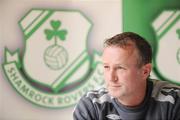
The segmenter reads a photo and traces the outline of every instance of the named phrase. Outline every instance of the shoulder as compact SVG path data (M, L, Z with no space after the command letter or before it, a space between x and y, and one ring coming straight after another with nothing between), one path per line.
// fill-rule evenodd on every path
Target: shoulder
M77 120L81 119L82 120L91 120L98 119L99 114L102 114L98 111L101 111L103 107L101 106L107 105L107 102L111 102L111 98L108 94L107 90L104 88L100 88L102 89L94 90L88 92L84 95L83 95L75 107L73 114L74 119Z
M173 104L174 104L176 100L180 100L180 86L170 83L171 82L157 80L151 79L153 80L149 80L152 81L153 85L152 95L151 95L155 100L163 102L169 102Z
M87 99L93 103L97 103L101 104L105 102L111 102L111 97L108 93L107 89L105 88L101 88L97 90L93 90L86 93L82 98L82 100L87 100Z

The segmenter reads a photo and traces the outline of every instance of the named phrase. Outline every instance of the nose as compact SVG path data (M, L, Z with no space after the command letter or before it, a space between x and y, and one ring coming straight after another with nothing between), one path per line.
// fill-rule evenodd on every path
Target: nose
M118 79L117 75L115 70L111 69L113 70L110 70L109 75L109 80L113 82L116 82Z

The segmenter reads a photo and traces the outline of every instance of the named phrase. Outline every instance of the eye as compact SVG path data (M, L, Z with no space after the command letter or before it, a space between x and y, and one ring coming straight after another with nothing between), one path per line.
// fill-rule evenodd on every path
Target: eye
M119 66L118 65L117 69L123 69L123 67Z
M109 69L110 67L108 65L104 65L104 69Z
M121 66L117 66L116 69L122 70L126 70L126 68Z

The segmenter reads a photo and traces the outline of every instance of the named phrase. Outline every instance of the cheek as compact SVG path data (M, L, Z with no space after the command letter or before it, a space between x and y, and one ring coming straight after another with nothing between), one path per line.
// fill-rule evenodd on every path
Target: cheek
M105 82L110 82L112 78L112 74L109 73L111 72L105 71L104 72L104 76Z
M128 74L130 75L125 77L127 77L126 80L128 81L125 82L126 86L127 86L131 89L138 89L136 88L141 87L142 78L141 77L139 73L135 72L131 74Z
M104 74L104 81L106 86L107 88L107 86L110 82L110 81Z
M104 75L105 82L107 82L108 76L107 72L104 71L103 77Z
M130 71L119 71L117 74L118 77L120 81L124 81L128 80L131 76L132 75Z
M120 81L125 84L130 85L135 83L136 82L138 81L135 81L139 79L139 74L135 71L125 71L127 72L119 73L118 76L119 81Z

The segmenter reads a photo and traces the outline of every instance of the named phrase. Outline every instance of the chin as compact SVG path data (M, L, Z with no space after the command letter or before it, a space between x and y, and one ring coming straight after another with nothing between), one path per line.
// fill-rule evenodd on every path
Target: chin
M119 98L121 95L122 94L116 91L113 91L109 90L109 94L113 97L115 98Z

